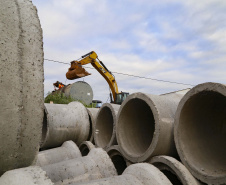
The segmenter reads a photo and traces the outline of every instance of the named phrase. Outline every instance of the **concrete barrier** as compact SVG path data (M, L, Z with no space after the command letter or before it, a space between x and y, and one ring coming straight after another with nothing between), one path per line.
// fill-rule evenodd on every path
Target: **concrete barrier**
M88 139L88 141L91 141L94 145L94 127L96 119L97 114L99 110L99 108L87 108L88 116L89 114L90 128L90 133Z
M110 147L106 150L106 151L111 159L117 171L118 175L121 175L127 167L128 166L132 164L125 158L123 156L121 153L120 149L118 145L114 145Z
M51 164L57 163L63 161L80 157L82 157L81 153L79 149L76 144L72 141L65 141L62 146L57 148L47 150L39 152L38 157L37 155L37 160L36 165L39 166L45 166Z
M5 172L0 178L0 185L53 185L52 181L47 177L45 172L38 166L34 166L30 167L22 168Z
M130 166L126 169L122 175L109 178L100 179L100 180L92 181L85 183L81 183L84 185L172 185L172 184L163 173L158 170L157 168L150 164L146 163L137 163L139 164L134 164ZM71 185L75 185L73 182Z
M103 104L99 111L97 115L96 120L94 127L94 140L97 147L100 147L105 149L113 145L115 145L117 144L116 135L116 119L118 111L120 107L120 105L110 104L111 103L107 103Z
M91 149L92 149L96 147L89 141L85 141L81 143L79 147L79 148L81 152L82 156L87 156L89 153Z
M226 147L225 143L226 139L226 85L215 83L206 83L195 86L187 93L180 102L176 113L175 126L174 131L176 147L182 162L195 177L208 184L226 184Z
M79 182L84 182L97 179L111 177L117 175L116 169L115 168L111 160L107 154L103 149L99 148L95 148L91 150L87 156L58 163L42 167L44 171L46 171L48 177L56 184L65 184Z
M35 162L35 158L38 152L41 135L42 121L43 120L44 92L43 79L44 81L43 66L43 52L42 31L36 9L30 0L2 0L0 3L0 74L0 92L1 96L0 101L0 126L0 175L9 170L28 166Z
M57 147L61 146L64 142L70 140L74 141L77 145L79 145L84 141L86 141L89 135L90 130L90 126L88 114L86 109L82 103L78 102L72 102L67 105L59 104L45 104L45 112L43 124L42 141L41 148L45 148L43 149Z
M127 97L127 98L122 104L119 111L117 120L116 129L117 140L121 151L124 157L133 162L139 162L146 161L153 156L160 155L168 155L173 156L177 155L173 135L173 128L175 113L179 102L179 98L175 99L168 99L167 97L154 95L149 95L141 93L134 93Z
M200 182L192 176L192 175L184 165L175 159L171 157L167 156L155 156L157 157L153 157L150 161L150 163L157 167L171 182L172 184L179 185L179 184L186 185L201 185L202 183Z

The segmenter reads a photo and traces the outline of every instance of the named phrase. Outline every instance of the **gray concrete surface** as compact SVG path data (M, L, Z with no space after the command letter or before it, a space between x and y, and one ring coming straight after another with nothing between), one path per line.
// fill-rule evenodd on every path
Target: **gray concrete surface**
M185 166L180 162L174 158L173 157L165 156L154 156L150 161L150 163L157 167L171 182L172 184L177 185L200 185L203 184L196 179L195 179Z
M69 96L75 99L75 100L79 100L83 102L87 105L90 105L88 104L92 103L93 97L93 91L91 87L88 83L82 81L78 81L65 87L63 91L67 97L68 96Z
M100 147L106 149L111 146L117 144L116 133L116 120L119 108L120 108L120 105L119 105L107 103L103 104L98 113L96 119L94 127L94 140L97 147Z
M66 184L78 182L85 182L91 180L110 177L117 175L116 169L115 168L111 160L108 155L103 149L99 148L93 148L95 149L91 149L91 150L87 156L75 159L69 160L54 164L42 167L44 171L46 171L48 177L56 184Z
M1 127L0 132L0 175L9 170L21 167L25 167L30 165L33 163L38 152L41 133L43 115L44 97L43 98L44 91L43 82L44 78L43 71L43 52L42 31L36 9L30 0L1 0L0 3L0 86L1 84L0 92L1 96L0 101L0 123Z
M117 140L121 151L124 157L125 157L132 162L141 162L146 161L152 157L158 155L166 155L173 156L177 155L175 146L174 142L173 131L173 127L175 114L179 101L178 97L176 100L162 96L143 94L145 93L135 93L128 96L127 98L122 104L118 113L116 129Z
M195 86L187 93L180 102L176 113L175 126L174 131L176 147L182 162L195 177L208 184L226 184L226 147L225 143L226 139L226 85L215 83L206 83Z
M99 110L99 108L87 108L88 116L89 114L90 128L90 133L88 139L90 141L94 144L94 127L96 119L97 114Z
M95 146L89 141L85 141L81 143L79 147L80 151L82 155L83 156L87 156L91 149L95 148Z
M82 157L81 153L79 149L76 144L72 141L65 141L61 147L59 147L47 150L42 151L38 153L36 165L39 166L45 166L51 164L57 163L63 161L80 157Z
M139 164L134 164L130 166L126 169L122 175L109 178L102 179L88 182L86 183L77 183L80 185L86 185L84 184L91 185L172 185L172 184L162 172L152 165L147 163L137 163ZM71 185L76 185L72 183Z
M71 140L73 141L78 145L79 145L84 141L86 141L89 135L90 130L90 126L89 117L86 109L82 103L78 102L72 102L67 105L61 104L45 104L45 112L43 124L42 141L41 148L45 149L48 148L58 147L62 145L65 141Z
M5 172L0 178L0 185L53 185L52 181L46 176L46 172L45 172L40 168L42 167L35 166L31 166L33 167L29 167L17 169Z
M110 147L106 150L106 151L111 159L117 171L118 175L121 175L127 167L128 166L132 164L125 158L123 156L121 153L120 149L118 145L114 145Z

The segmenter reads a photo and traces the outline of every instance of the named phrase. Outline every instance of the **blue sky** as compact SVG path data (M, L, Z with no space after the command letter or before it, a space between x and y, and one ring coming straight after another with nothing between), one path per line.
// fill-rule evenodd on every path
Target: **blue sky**
M93 50L111 71L125 73L163 80L173 81L191 84L197 84L210 81L215 82L226 83L226 1L220 0L210 0L200 1L190 0L186 1L176 0L160 0L156 1L144 0L127 0L119 1L101 0L97 1L93 0L85 0L81 1L71 0L33 0L34 5L36 5L43 30L45 58L56 60L68 63ZM132 92L142 92L152 94L159 94L186 88L190 87L189 86L166 83L136 78L115 74L120 91ZM75 82L79 80L72 81L66 80L65 75L69 66L45 61L44 72L45 70L45 94L53 89L52 83L58 80L66 84ZM109 90L108 85L96 70L86 69L93 74L80 80L84 80L92 86L94 93L94 98L99 99L105 102L108 98Z

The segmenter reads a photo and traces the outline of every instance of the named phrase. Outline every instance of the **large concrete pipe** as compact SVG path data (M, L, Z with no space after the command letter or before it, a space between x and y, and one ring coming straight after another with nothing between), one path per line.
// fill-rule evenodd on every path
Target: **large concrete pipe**
M52 181L46 176L46 172L41 169L41 167L37 166L32 166L30 167L22 168L5 172L0 178L0 185L53 185Z
M56 184L65 184L73 182L73 183L78 182L82 182L103 178L111 177L117 175L117 173L115 168L111 160L107 154L103 149L99 148L95 148L91 150L87 156L58 163L49 165L43 167L43 170L46 171L48 177Z
M87 156L89 153L91 149L92 149L96 147L89 141L85 141L81 143L79 147L79 148L81 152L82 156Z
M77 100L81 101L87 105L90 105L88 104L92 103L93 97L93 91L91 87L88 83L81 81L77 81L79 82L76 82L67 86L63 89L63 91L65 94L65 95L69 97L69 96L76 100Z
M57 148L47 150L39 152L38 157L37 155L37 160L36 165L41 166L45 166L51 164L57 163L63 161L80 157L82 157L81 153L79 149L76 144L72 141L65 141L62 146Z
M105 149L113 145L115 145L117 144L116 135L116 119L120 105L119 105L107 103L103 104L99 111L97 115L96 120L94 127L94 140L97 147L100 147Z
M106 151L111 159L117 171L118 175L121 175L127 167L128 166L131 164L126 158L125 159L121 153L120 149L118 145L114 145L110 147L106 150Z
M171 182L174 185L200 185L203 184L196 179L195 179L185 166L174 158L167 156L156 156L151 159L150 163L157 167Z
M72 102L67 105L59 104L45 104L45 111L43 124L42 141L41 148L50 148L57 147L61 146L63 142L70 140L74 141L79 146L82 142L87 140L90 130L90 126L88 114L86 109L84 105L79 102Z
M102 179L88 182L86 183L81 183L84 185L172 185L172 184L163 173L158 170L157 168L150 164L146 163L137 163L139 164L135 164L131 165L127 168L126 169L122 175L109 178ZM70 184L75 185L75 183Z
M98 111L99 111L99 108L87 108L88 116L89 114L90 128L90 133L88 139L90 141L93 143L94 143L94 127Z
M195 177L208 184L226 184L226 143L225 145L226 137L226 85L215 83L206 83L195 86L187 93L180 102L176 113L175 126L174 131L176 147L182 162Z
M179 99L168 99L167 97L154 95L149 95L141 93L134 93L127 97L127 98L122 104L118 113L116 128L116 134L120 149L124 157L133 162L139 162L146 161L153 156L160 155L169 155L173 156L176 155L176 149L174 144L173 135L173 128L174 118L178 103Z
M0 77L0 92L1 96L0 101L0 126L0 175L9 170L17 168L29 166L34 162L39 149L39 144L41 136L41 132L43 116L44 98L43 96L44 92L43 82L44 78L43 69L43 52L42 31L36 8L35 8L30 0L1 0L0 3Z

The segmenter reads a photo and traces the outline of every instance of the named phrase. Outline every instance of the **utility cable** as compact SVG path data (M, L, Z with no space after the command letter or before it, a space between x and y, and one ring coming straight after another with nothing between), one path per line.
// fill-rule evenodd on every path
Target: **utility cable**
M175 84L182 85L190 86L194 86L196 85L190 84L177 82L164 80L156 79L154 78L144 77L136 75L128 74L117 72L110 71L113 73L122 75L127 76L138 78L151 80L156 81L162 82ZM70 65L70 63L67 63L54 60L48 59L44 59L44 60L58 63ZM85 68L94 69L94 68L89 67L85 66L83 67Z

